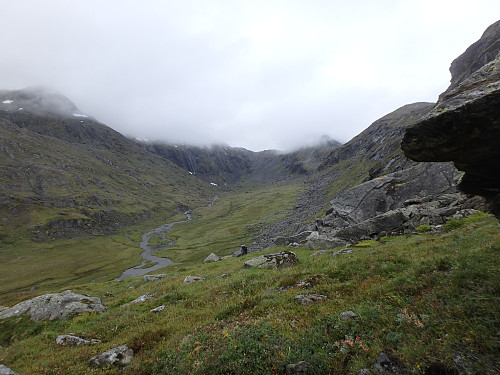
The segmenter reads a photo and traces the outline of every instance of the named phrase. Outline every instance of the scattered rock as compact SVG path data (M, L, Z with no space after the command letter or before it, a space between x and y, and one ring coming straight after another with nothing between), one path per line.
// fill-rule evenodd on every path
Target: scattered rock
M340 316L341 320L345 321L357 318L358 315L352 311L345 311L340 314Z
M222 278L226 278L230 275L223 273L225 274L221 274L220 276L217 277Z
M145 302L154 298L154 293L148 293L143 295L142 295L134 300L123 305L121 306L127 306L132 304L136 304Z
M248 253L248 249L247 246L243 245L241 245L240 249L236 250L233 254L232 256L234 257L238 257L249 254Z
M391 358L386 354L382 352L378 355L376 362L374 366L374 370L379 373L385 374L386 373L394 374L398 374L402 373L403 368L402 363L398 360L394 358Z
M183 282L185 284L194 283L192 282L197 282L205 280L205 278L197 276L186 276Z
M0 365L0 375L18 375L18 374L6 366L1 364Z
M312 367L310 363L306 361L300 361L300 362L293 364L289 364L286 366L286 370L287 374L311 374L312 372Z
M56 339L56 344L60 346L81 346L94 345L100 343L100 341L95 339L89 340L84 339L80 337L72 335L59 335Z
M216 255L217 254L211 253L203 262L203 263L216 262L220 260L222 259Z
M265 269L280 269L293 266L299 263L299 261L295 253L288 251L281 252L275 253L259 256L249 260L244 263L244 268L251 268L255 267Z
M305 244L306 247L311 250L328 249L339 247L347 245L346 241L342 239L334 237L331 237L325 234L321 234L317 231L313 231L306 239Z
M96 312L101 313L107 310L98 297L91 297L87 295L75 293L70 290L65 291L60 293L42 295L20 303L6 310L0 312L0 319L2 319L14 316L27 315L34 321L47 320L59 320L71 318L83 312Z
M327 299L328 298L324 295L313 294L310 294L306 295L298 295L294 297L294 300L301 305L309 305L311 304L320 302Z
M91 365L98 367L115 366L121 366L129 364L132 360L133 356L133 350L129 348L125 345L122 345L92 357L90 361Z
M365 369L358 370L356 373L356 375L371 375L372 373L369 369L363 368Z
M4 306L0 306L0 312L4 311L5 310L9 308L5 306Z
M157 313L161 312L167 308L167 305L162 305L160 306L159 306L155 308L150 310L150 312Z
M164 278L168 277L167 274L155 274L153 275L144 275L143 277L143 281L150 282L157 281Z

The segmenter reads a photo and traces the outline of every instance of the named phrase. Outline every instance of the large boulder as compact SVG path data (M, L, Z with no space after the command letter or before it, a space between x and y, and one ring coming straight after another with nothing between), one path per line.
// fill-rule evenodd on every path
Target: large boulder
M34 321L47 320L59 320L71 318L83 312L96 312L101 313L107 310L98 297L91 297L87 295L75 293L70 290L65 291L60 293L42 295L20 303L6 310L0 312L0 319L16 316L27 315Z
M92 357L90 361L91 365L98 367L119 366L127 365L132 361L133 357L133 350L129 348L125 345L122 345Z
M451 163L422 163L410 168L368 181L340 193L333 198L328 215L322 219L323 226L335 228L343 228L360 223L364 221L398 208L403 208L410 201L419 202L423 200L433 200L444 194L456 192L456 188L460 175Z
M252 268L254 267L266 269L280 269L290 267L299 263L299 261L295 253L288 251L281 251L283 252L274 253L255 257L249 260L244 263L244 268Z
M490 202L491 211L500 218L500 175L498 171L498 162L500 155L500 20L486 30L482 37L453 62L450 70L452 74L452 83L446 92L442 94L433 110L408 129L402 141L401 147L407 157L417 161L453 161L456 167L465 173L459 188L466 193L483 196Z
M8 367L2 364L0 364L0 375L18 375L17 373L12 370Z

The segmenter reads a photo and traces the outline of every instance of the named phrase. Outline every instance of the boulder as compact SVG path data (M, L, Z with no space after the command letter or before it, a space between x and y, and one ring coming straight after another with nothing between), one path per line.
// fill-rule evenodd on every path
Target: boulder
M101 313L107 310L98 297L91 297L87 295L75 293L70 290L65 291L60 293L42 295L20 303L6 310L0 312L0 319L16 316L25 315L30 316L31 320L35 321L46 320L59 320L71 318L83 312L96 312Z
M280 269L290 267L299 263L299 261L295 253L288 251L281 251L283 252L274 253L255 257L249 260L244 263L244 268L251 268L255 267L265 269Z
M286 367L286 373L291 375L294 374L311 374L313 373L311 364L309 362L305 361L299 361L301 362L290 364L289 363Z
M134 300L122 305L123 306L127 306L132 304L136 304L145 302L154 298L154 293L149 293L142 295L135 299Z
M17 373L12 370L8 367L2 364L0 364L0 375L18 375Z
M375 364L373 368L377 373L386 374L398 374L402 373L404 365L398 360L389 356L382 351L378 356Z
M298 295L294 297L294 300L301 305L308 305L320 302L327 299L328 298L324 295L314 294L310 294L306 295Z
M183 282L185 284L189 284L195 282L197 282L205 280L205 278L197 276L186 276Z
M338 194L332 200L330 213L322 219L324 226L339 229L358 224L362 222L392 210L405 207L405 203L414 200L419 201L424 200L431 201L443 194L456 193L456 188L460 175L451 163L422 163L407 169L368 181Z
M100 341L95 339L89 340L84 339L80 337L72 335L59 335L56 339L56 344L60 346L81 346L94 345L100 343Z
M277 246L287 246L291 244L296 243L300 245L305 243L308 236L311 235L312 231L304 231L297 234L289 236L280 236L273 239L274 244Z
M241 245L240 249L236 250L233 254L232 256L234 257L238 257L249 254L248 253L248 249L247 246L243 245Z
M117 366L123 366L128 364L132 361L133 357L133 350L129 348L125 345L122 345L92 357L90 361L92 366L100 367Z
M402 149L407 157L416 161L453 161L457 169L466 172L458 188L467 193L482 196L490 202L490 210L500 218L500 174L496 173L500 156L500 67L500 21L497 21L487 29L479 40L468 48L463 54L453 61L450 70L452 74L452 84L440 97L438 102L432 111L407 129L401 144Z
M306 239L305 244L306 247L311 250L330 249L347 245L346 241L336 237L325 235L327 234L321 234L317 231L313 231Z
M355 319L358 315L352 311L345 311L340 314L340 319L344 321Z
M203 263L216 262L222 259L216 255L217 254L211 253L211 254L207 256L203 262Z
M144 275L143 277L143 281L150 282L157 281L164 278L168 277L167 274L155 274L153 275Z
M155 308L150 310L150 312L157 313L164 311L167 307L166 305L161 305Z

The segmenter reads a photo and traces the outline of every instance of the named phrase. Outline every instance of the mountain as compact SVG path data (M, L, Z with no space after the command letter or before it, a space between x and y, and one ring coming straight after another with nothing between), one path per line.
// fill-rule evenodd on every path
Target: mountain
M217 145L202 147L187 145L176 145L164 143L139 142L145 149L170 161L206 182L222 185L229 185L244 181L267 183L288 179L292 177L303 177L313 172L329 153L340 146L338 142L327 137L321 139L318 145L303 148L290 152L281 152L274 150L255 152L240 148L236 148L225 145Z
M119 133L80 112L70 100L59 94L37 88L21 90L0 92L0 215L3 219L1 234L3 238L10 237L21 228L28 230L35 240L40 240L96 234L103 234L148 218L171 216L209 199L211 187L190 175L176 165L145 150Z

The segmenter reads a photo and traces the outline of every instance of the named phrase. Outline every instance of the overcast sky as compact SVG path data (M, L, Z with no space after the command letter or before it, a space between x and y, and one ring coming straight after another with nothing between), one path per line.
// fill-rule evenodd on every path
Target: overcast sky
M447 88L450 78L448 69L452 60L478 39L486 28L500 17L500 0L474 0L365 1L325 0L161 0L0 0L0 89L15 89L41 85L50 87L69 97L81 110L126 135L181 143L204 144L221 142L253 150L274 149L286 150L312 142L324 134L345 143L380 117L405 104L420 101L436 101L439 94Z

